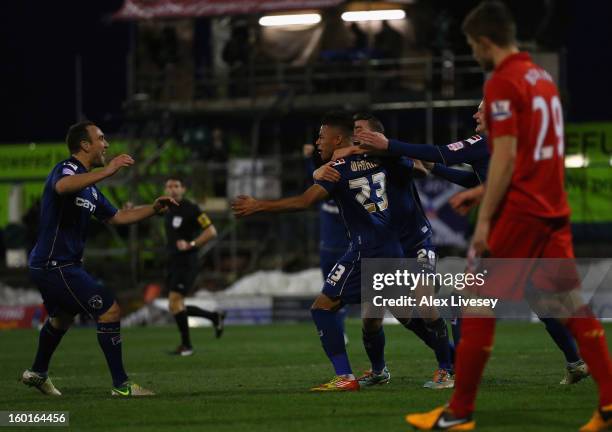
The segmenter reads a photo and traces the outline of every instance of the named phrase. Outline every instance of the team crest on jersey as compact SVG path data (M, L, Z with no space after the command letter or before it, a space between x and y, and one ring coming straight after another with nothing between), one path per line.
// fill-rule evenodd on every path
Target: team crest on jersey
M97 310L101 309L103 305L103 301L100 295L93 295L88 301L89 306L93 309Z
M91 190L93 196L95 200L98 200L98 194L96 189L92 187Z
M344 159L340 159L333 161L333 162L331 166L333 167L341 165L346 163Z
M498 121L502 121L507 119L511 117L512 115L510 108L510 100L498 100L491 103L491 115L492 119Z
M447 145L447 148L451 151L457 151L463 148L464 148L464 146L463 142L459 141L459 142L452 143Z
M172 220L172 227L176 229L177 229L181 226L183 219L181 216L174 216Z

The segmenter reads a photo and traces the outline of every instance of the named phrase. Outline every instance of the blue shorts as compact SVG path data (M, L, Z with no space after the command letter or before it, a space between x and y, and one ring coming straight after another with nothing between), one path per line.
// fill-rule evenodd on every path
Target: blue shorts
M98 282L79 265L70 264L47 269L29 268L30 279L36 284L43 298L44 304L49 316L53 317L62 312L73 315L85 312L94 319L105 313L115 301L114 296L108 289Z
M416 246L407 244L402 241L402 249L404 258L412 259L416 258L416 264L417 268L413 271L420 271L421 269L428 273L432 273L435 272L437 261L437 256L435 246L432 244L431 237L429 237Z
M400 243L393 241L383 246L376 248L356 250L351 248L341 257L329 273L324 283L322 293L332 299L339 299L345 304L357 304L361 303L361 259L368 258L399 258L403 257Z
M323 276L326 277L330 273L332 269L340 259L346 252L346 249L330 249L320 248L320 266Z

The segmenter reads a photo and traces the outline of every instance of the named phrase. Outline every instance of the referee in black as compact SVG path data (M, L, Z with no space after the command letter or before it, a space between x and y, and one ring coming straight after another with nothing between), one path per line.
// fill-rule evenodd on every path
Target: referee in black
M217 236L216 229L207 215L194 203L185 198L186 188L184 181L180 176L172 176L167 178L165 185L166 194L180 203L165 214L165 228L167 240L168 262L166 288L169 292L169 309L175 319L181 335L181 343L172 354L187 356L193 355L193 349L190 339L188 323L188 316L204 317L212 321L217 339L223 334L225 312L212 312L193 306L185 306L184 299L191 289L198 273L198 255L197 250Z

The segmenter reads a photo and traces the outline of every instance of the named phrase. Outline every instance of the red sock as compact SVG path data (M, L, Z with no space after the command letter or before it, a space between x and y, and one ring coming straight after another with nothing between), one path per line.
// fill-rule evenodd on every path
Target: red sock
M573 317L568 320L567 326L576 340L581 356L587 365L592 376L598 385L599 395L599 406L601 407L612 404L612 364L609 353L604 330L599 321L588 314L581 314L581 317Z
M474 411L475 401L478 389L486 363L490 355L493 346L495 326L495 318L479 318L467 317L462 320L461 339L457 349L456 356L455 370L456 374L455 387L449 406L455 416L460 417L466 417Z

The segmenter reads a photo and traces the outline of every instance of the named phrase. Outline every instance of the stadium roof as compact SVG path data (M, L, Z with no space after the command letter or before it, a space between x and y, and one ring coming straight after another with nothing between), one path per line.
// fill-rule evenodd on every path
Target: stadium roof
M197 17L248 14L257 14L304 9L316 9L332 7L341 4L345 0L126 0L120 10L113 15L114 20L130 20Z

